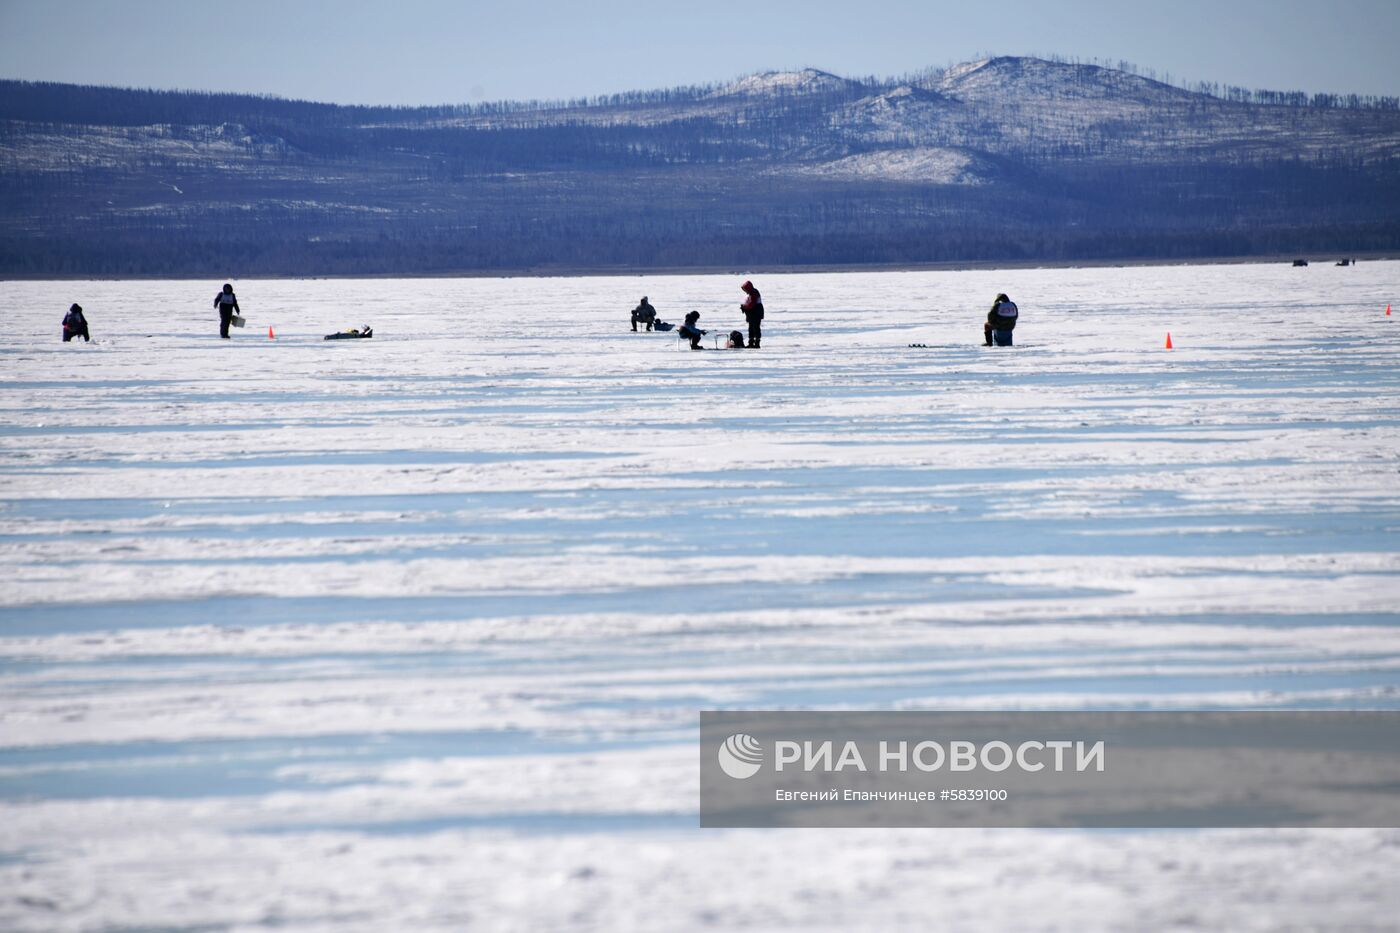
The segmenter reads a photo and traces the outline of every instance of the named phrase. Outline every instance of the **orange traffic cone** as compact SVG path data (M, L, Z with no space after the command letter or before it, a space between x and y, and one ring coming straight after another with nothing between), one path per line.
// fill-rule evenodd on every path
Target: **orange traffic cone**
M268 329L268 339L275 339L275 335L271 324Z
M1165 349L1173 349L1173 344L1170 332L1167 332L1165 344Z

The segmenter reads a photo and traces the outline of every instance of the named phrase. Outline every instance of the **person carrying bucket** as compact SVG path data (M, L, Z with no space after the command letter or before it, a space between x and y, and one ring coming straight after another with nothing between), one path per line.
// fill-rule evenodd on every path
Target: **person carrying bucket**
M213 303L219 309L220 319L220 338L229 339L229 328L235 314L241 313L231 284L225 283L221 292L216 295Z

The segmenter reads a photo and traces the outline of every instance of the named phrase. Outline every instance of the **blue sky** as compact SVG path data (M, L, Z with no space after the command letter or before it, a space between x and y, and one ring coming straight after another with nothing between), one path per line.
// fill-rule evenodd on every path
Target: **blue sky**
M446 0L389 0L373 3L320 0L122 0L0 0L0 77L132 86L256 92L338 102L403 104L578 96L725 80L757 70L811 66L846 75L892 75L994 54L1050 54L1129 61L1174 77L1270 88L1400 95L1400 4L1392 0L1339 0L1326 4L1276 0L1164 0L1152 4L1082 0L1055 2L920 2L916 0L695 2L450 2Z

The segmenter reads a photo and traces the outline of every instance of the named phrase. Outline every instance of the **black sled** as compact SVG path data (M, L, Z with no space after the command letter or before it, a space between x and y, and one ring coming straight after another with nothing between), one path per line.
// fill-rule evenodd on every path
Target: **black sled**
M324 340L357 339L361 339L372 338L373 334L372 328L366 326L358 330L354 329L347 331L325 335Z

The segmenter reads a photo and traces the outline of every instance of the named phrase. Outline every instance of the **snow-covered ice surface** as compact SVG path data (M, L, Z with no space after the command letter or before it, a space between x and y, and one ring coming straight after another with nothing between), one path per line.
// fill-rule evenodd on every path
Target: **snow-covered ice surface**
M235 282L250 327L219 342L210 304L220 282L0 282L0 929L15 930L186 929L629 929L1382 928L1400 914L1400 832L698 831L696 713L702 708L1394 708L1400 704L1400 321L1382 315L1400 280L1400 263L1348 267L1282 265L760 276L768 313L762 351L689 353L668 334L630 334L626 312L644 292L671 322L693 308L716 334L740 327L738 276ZM984 309L1004 289L1024 312L1014 350L979 347ZM97 343L61 345L58 323L72 300L85 305ZM371 341L322 342L324 332L372 323Z

